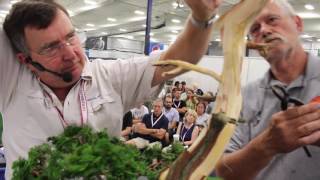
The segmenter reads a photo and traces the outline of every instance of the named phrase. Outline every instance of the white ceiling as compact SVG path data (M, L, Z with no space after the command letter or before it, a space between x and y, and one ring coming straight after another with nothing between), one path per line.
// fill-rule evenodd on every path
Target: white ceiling
M145 34L143 25L146 25L146 9L148 0L57 0L69 10L75 26L79 29L87 31L87 36L114 36L118 34L127 38L130 38L138 40L144 40ZM189 13L189 9L183 4L183 0L153 0L152 17L152 24L151 37L153 41L158 41L168 43L177 37L177 32L181 31L185 20ZM299 14L305 16L310 14L314 16L313 18L304 18L305 26L305 34L309 35L309 41L320 39L320 0L289 0ZM12 0L0 0L0 23L10 7ZM222 13L240 0L224 0L223 4L219 10L219 14ZM305 4L311 4L316 8L313 10L308 10L304 8ZM183 7L172 6L176 2L182 2ZM133 12L137 10L144 12L141 16ZM172 19L180 20L180 23L176 23L172 22ZM217 35L213 33L212 40L215 40ZM113 17L117 21L110 21Z

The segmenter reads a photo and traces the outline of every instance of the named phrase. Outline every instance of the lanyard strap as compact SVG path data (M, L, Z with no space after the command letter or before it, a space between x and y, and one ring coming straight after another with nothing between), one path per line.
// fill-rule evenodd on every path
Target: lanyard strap
M153 112L151 115L151 120L152 126L153 128L155 124L156 125L158 121L162 118L163 114L163 113L157 118L155 122L153 120Z
M182 141L184 142L185 141L185 137L189 131L193 126L193 124L189 127L191 128L186 128L184 124L182 130L182 134L183 132L183 130L186 129L185 133L182 135Z
M177 101L174 101L173 103L175 107L175 108L179 108L179 107L181 103L180 99L178 104L177 106L175 102Z
M86 97L84 89L84 84L82 80L80 83L80 88L78 96L79 98L80 103L81 119L81 126L83 126L86 122L87 124L88 119L88 115L87 104ZM64 129L65 128L70 125L69 124L64 118L64 116L62 112L61 112L57 106L54 106L54 107L58 113L60 121ZM45 95L49 97L53 104L53 99L51 95L44 89L44 91Z

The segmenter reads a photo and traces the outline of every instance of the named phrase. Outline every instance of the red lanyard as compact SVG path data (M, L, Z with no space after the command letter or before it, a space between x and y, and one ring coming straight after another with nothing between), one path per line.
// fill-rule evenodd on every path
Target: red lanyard
M81 126L83 126L83 124L87 123L88 119L88 115L87 104L86 97L84 89L84 84L82 80L80 83L79 95L78 93L78 95L80 103L81 117ZM56 105L54 107L58 113L61 123L63 127L64 128L70 125L69 124L64 118L64 116L63 114ZM45 95L49 97L53 104L53 99L48 92L44 89L44 91Z

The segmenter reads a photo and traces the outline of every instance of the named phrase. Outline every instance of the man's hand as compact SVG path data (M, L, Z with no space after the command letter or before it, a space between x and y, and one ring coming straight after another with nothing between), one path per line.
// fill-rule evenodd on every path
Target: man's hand
M207 20L214 15L216 10L220 5L222 1L223 0L185 0L185 1L192 10L192 14L194 18L200 21L205 21Z
M256 138L257 144L262 149L270 155L274 155L280 153L287 153L305 145L315 144L319 145L320 139L320 104L312 103L297 107L289 108L288 110L277 113L272 116L270 125L263 133Z
M143 134L147 128L146 127L144 123L138 123L134 124L132 128L133 132L138 133L139 133Z

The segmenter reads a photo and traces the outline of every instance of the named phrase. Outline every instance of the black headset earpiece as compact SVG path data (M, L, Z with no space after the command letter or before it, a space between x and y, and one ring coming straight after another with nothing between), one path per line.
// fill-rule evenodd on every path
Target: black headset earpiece
M46 71L51 73L63 79L63 81L67 82L71 82L72 80L72 74L70 72L66 72L62 74L61 74L57 72L55 72L45 68L44 66L37 62L33 61L31 57L29 55L26 59L26 63L30 64L34 67L40 71Z
M46 69L40 64L34 61L33 62L31 58L29 55L26 59L26 62L30 64L34 67L40 71L45 71Z

